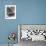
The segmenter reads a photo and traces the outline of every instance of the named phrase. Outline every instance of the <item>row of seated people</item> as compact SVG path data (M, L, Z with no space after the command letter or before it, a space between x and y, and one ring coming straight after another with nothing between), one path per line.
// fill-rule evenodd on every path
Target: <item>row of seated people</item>
M21 39L26 38L27 40L32 38L33 39L34 38L35 40L35 38L43 40L46 39L46 31L44 30L21 30ZM39 37L38 38L38 36L39 36Z

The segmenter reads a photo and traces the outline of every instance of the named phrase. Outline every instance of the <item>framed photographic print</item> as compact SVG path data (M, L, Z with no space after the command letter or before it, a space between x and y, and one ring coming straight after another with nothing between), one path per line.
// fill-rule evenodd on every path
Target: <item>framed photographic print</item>
M5 5L5 19L16 19L16 5Z
M46 25L42 24L44 25L40 24L42 25L36 24L19 24L18 27L18 39L19 37L18 41L20 42L21 40L25 40L38 41L46 41Z

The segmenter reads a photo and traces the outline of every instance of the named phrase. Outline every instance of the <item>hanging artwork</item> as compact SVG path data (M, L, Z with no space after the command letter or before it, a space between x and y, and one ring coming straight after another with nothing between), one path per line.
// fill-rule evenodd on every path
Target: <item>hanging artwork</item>
M5 5L5 19L16 19L16 5Z
M18 34L20 33L20 35L18 35L18 36L20 40L32 40L32 41L46 41L46 25L31 25L29 24L27 25L27 24L20 24L20 25L18 25ZM21 28L19 29L19 28ZM20 36L20 37L19 36Z

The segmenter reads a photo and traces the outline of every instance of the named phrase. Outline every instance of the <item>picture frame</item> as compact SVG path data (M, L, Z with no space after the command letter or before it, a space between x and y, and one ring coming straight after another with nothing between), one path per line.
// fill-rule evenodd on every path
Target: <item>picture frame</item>
M16 5L5 5L5 19L16 19Z
M22 40L31 40L31 41L46 41L46 25L45 24L18 24L18 42L22 41ZM28 30L27 34L24 34L24 32L23 31L27 31ZM29 37L25 38L25 35ZM24 35L23 35L24 34ZM27 35L28 34L28 35Z

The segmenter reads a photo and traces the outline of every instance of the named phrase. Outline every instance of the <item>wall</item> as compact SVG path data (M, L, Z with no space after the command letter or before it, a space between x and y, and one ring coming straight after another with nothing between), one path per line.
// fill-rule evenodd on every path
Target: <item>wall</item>
M46 0L0 0L0 44L7 44L8 42L7 35L8 37L9 32L13 31L16 32L16 35L18 31L17 28L17 24L46 24ZM5 17L5 5L9 5L7 4L16 4L16 18L17 16L16 20L6 20ZM17 39L16 42L17 44Z

